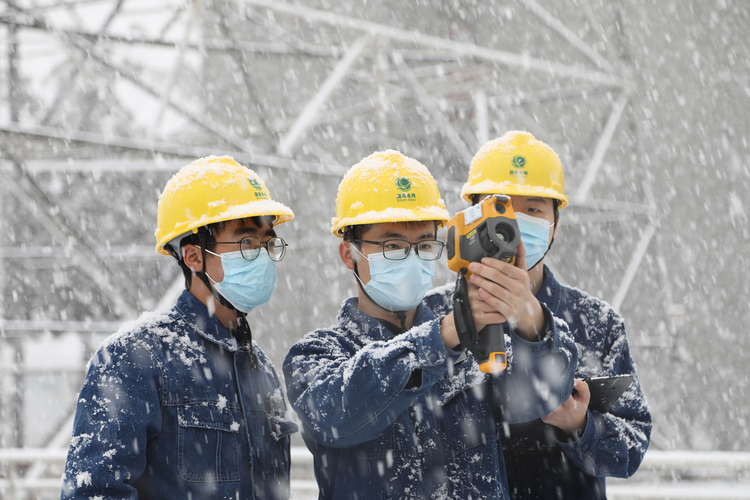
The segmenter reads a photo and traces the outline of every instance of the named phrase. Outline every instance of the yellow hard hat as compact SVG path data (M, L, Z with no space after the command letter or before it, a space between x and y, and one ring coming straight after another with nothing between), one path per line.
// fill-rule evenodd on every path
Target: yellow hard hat
M485 143L472 160L468 180L461 189L461 197L470 203L472 194L497 194L531 196L537 196L559 200L558 209L568 206L568 199L564 192L564 174L560 160L550 146L534 138L532 134L522 131L509 131L501 137Z
M167 183L158 202L156 238L156 252L165 255L170 255L164 246L174 239L189 232L196 233L200 227L219 222L256 216L275 215L274 226L292 220L294 215L290 208L272 200L270 194L263 181L254 171L241 165L228 156L209 156L195 161L179 170Z
M416 160L408 157L394 150L388 150L381 152L376 152L365 158L351 168L344 176L339 186L336 204L336 216L332 218L332 233L341 238L348 226L378 223L416 221L438 221L439 228L443 226L450 218L439 192L436 182L426 167Z

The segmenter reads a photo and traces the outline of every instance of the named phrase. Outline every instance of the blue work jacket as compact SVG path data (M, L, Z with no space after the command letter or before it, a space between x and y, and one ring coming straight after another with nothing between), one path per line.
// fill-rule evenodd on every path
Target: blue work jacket
M608 413L588 410L586 427L580 436L566 436L540 421L508 428L509 436L504 436L505 454L511 496L515 499L574 499L581 500L606 498L605 481L606 476L626 478L633 475L641 463L648 447L653 420L637 377ZM576 371L577 378L636 374L636 367L631 357L623 319L606 303L577 289L561 285L545 266L543 285L535 297L557 317L564 319L568 324L579 350L579 361Z
M467 351L455 352L445 347L440 334L440 322L452 306L451 294L442 289L430 293L417 308L414 327L395 337L382 323L357 309L357 298L347 299L334 326L313 331L292 347L283 365L290 403L302 421L303 437L313 456L320 499L506 499L508 494L500 435L504 424L499 417L501 405L507 421L527 421L549 413L571 394L577 351L564 323L554 320L545 308L548 330L541 342L529 342L512 333L506 340L509 357L508 370L494 377L481 372L475 358Z
M257 362L254 368L245 346L241 348L229 331L192 295L185 290L171 311L144 314L139 320L127 324L100 347L90 363L87 376L79 397L72 438L65 469L62 499L233 499L285 499L289 498L290 436L298 427L288 418L280 382L270 362L256 344L252 346Z

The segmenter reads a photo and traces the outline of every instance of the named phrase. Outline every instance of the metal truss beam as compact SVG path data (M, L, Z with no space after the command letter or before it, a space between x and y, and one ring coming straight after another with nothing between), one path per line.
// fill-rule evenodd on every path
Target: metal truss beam
M168 97L165 102L173 109L191 121L245 152L253 152L254 148L242 138L238 137L215 122L205 114L194 111ZM99 53L87 40L81 39L76 40L72 38L68 42L82 51L89 57L105 67L117 73L158 100L165 98L158 90L139 77L134 71L110 62L109 58Z
M612 301L612 305L614 309L619 310L632 284L634 278L640 267L642 260L647 252L650 243L656 231L656 225L651 223L645 229L638 244L632 254L631 259L621 280L617 293Z
M619 123L629 99L629 92L624 91L613 105L611 113L609 117L593 153L581 182L578 187L574 199L577 203L581 203L585 201L593 184L607 150Z
M297 142L308 128L312 125L320 109L358 59L372 38L370 34L359 38L350 48L344 56L333 69L316 93L307 104L287 134L281 139L277 148L277 153L282 156L288 156Z
M531 11L543 20L547 25L561 36L574 47L581 52L601 69L610 73L616 73L615 68L607 60L594 50L571 30L546 10L534 0L521 0L526 6Z
M579 86L566 87L559 89L548 89L515 95L499 96L487 96L487 103L488 109L496 109L500 107L512 107L518 105L571 98L580 98L611 91L612 87L588 84ZM328 110L323 114L318 114L313 125L332 123L377 111L379 104L370 98L369 99L341 108ZM412 90L404 88L397 88L389 90L388 95L389 101L404 99L416 99ZM442 89L445 85L432 86L428 84L424 86L427 92L433 93ZM423 68L412 68L412 72L417 76L426 76L427 71ZM291 120L287 122L281 122L276 130L284 130L291 126ZM473 89L467 87L467 91Z
M181 45L185 48L196 51L220 52L233 51L268 54L287 55L302 55L318 57L340 57L346 50L335 46L320 46L308 44L294 45L284 42L233 42L217 39L202 39L200 43L187 42L183 44L179 41L167 39L146 37L134 35L125 37L112 34L105 34L76 29L55 29L54 32L63 37L79 36L91 41L106 42L116 45L146 45L176 48ZM50 31L49 27L29 22L7 15L0 17L0 24L14 25L21 28Z
M497 96L492 96L488 97L488 102L491 107L506 107L515 106L523 104L536 103L554 100L562 100L572 98L581 98L603 93L610 92L614 87L603 85L585 84L558 88L546 89L513 95Z
M83 236L73 228L77 227L63 215L55 204L27 172L22 161L0 137L0 147L17 167L17 173L13 175L6 175L3 181L6 190L25 206L29 211L61 246L61 250L72 259L79 267L102 291L113 303L117 312L123 317L135 317L137 313L137 302L115 277L104 261L96 253Z
M464 141L440 109L438 103L430 96L414 74L410 67L406 64L400 56L396 53L393 58L394 62L412 89L414 96L423 107L427 110L444 137L450 141L466 165L470 164L473 155Z
M339 166L285 158L269 155L264 155L252 152L236 151L227 151L223 149L214 147L201 147L141 139L129 138L56 128L17 124L0 125L0 132L15 134L24 134L57 139L144 151L151 153L160 153L189 158L195 158L220 153L232 156L236 160L244 164L302 172L314 173L324 175L342 176L347 170Z
M19 85L18 72L18 51L17 28L14 26L9 26L8 33L8 91L7 95L9 107L10 122L18 122Z
M626 213L636 215L651 216L655 215L656 207L652 205L601 199L589 198L583 200L571 200L570 206L595 210L601 210Z
M467 57L472 57L516 67L544 72L551 74L583 79L596 83L623 85L624 81L621 76L563 64L513 53L488 48L473 44L455 41L418 32L366 21L351 17L294 4L269 0L242 0L248 5L270 9L274 11L297 17L302 17L306 20L320 22L338 27L367 32L377 36L415 44L426 47L452 52Z
M168 77L166 85L160 99L159 108L155 122L152 129L152 136L157 138L167 108L170 106L171 98L179 72L182 68L186 50L185 45L189 39L199 15L203 7L203 0L193 0L188 25L185 30L182 41L177 45L177 57Z
M41 114L40 124L46 125L53 115L62 101L62 97L68 93L73 82L80 72L80 68L75 64L62 84L58 88L56 95L52 102ZM120 10L124 0L118 0L107 18L98 31L96 39L92 41L92 44L96 44L104 34L112 21Z
M109 57L100 53L94 44L87 39L78 35L69 35L65 36L39 16L34 16L34 24L59 36L62 41L80 50L86 57L90 58L106 68L114 71L158 100L163 99L163 95L157 89L140 78L134 71L111 62ZM191 121L245 152L251 152L255 149L243 139L235 135L210 119L207 115L196 112L168 98L166 102L173 109L187 118ZM26 14L32 15L23 9L13 4L15 9Z

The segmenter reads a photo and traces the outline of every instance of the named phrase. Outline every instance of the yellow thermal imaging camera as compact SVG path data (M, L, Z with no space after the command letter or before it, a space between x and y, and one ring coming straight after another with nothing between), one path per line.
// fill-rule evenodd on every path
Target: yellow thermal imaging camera
M520 233L510 197L502 195L492 195L481 202L458 213L448 222L447 239L448 267L458 273L454 295L454 313L455 323L461 345L469 349L478 358L480 369L486 373L499 373L506 369L507 363L503 325L488 325L477 333L469 305L467 277L472 274L468 269L470 262L480 262L482 258L488 257L514 264L518 246L521 239Z

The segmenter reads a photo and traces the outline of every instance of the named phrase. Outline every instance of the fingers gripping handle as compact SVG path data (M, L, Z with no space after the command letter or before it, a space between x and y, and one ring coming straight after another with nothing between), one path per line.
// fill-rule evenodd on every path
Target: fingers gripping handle
M472 316L469 302L467 281L464 275L459 273L457 277L453 298L454 304L454 321L461 345L470 350L479 361L480 370L486 373L499 373L506 369L507 363L503 326L499 324L489 325L477 333L476 327Z

